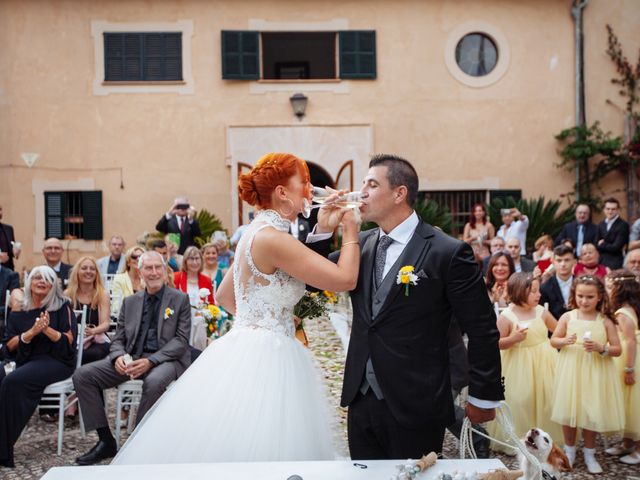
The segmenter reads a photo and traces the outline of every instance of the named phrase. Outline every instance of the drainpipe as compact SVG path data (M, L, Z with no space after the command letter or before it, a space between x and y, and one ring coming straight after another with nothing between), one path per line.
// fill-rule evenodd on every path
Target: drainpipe
M584 75L583 40L583 11L586 7L589 0L573 0L571 12L574 19L575 33L575 116L576 126L580 126L585 125L586 121L585 116ZM580 163L576 162L576 201L580 201L580 190L579 186L580 178Z

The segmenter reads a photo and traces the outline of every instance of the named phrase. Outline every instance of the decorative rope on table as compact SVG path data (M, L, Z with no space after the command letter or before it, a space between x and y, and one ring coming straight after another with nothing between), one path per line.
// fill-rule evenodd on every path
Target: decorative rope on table
M459 443L459 448L460 458L464 459L467 452L469 453L469 457L473 459L477 458L473 445L472 436L472 432L489 439L503 446L520 451L525 458L529 461L535 473L535 478L542 478L542 468L538 459L527 450L524 444L516 435L513 425L513 419L511 411L507 403L502 401L496 411L496 420L506 435L508 443L500 441L473 428L471 422L468 417L464 417Z

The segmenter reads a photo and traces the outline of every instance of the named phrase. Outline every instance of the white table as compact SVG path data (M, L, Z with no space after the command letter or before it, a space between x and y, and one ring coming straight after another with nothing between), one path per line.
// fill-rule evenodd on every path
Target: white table
M203 479L264 480L286 480L292 475L297 474L305 480L388 480L395 472L395 465L405 462L399 460L355 461L339 461L309 462L270 462L236 463L184 464L117 466L64 467L51 468L40 480L112 480L199 480ZM498 458L484 460L438 460L435 466L419 476L420 480L435 479L437 472L451 473L455 470L476 471L483 473L490 470L504 468L504 464ZM367 468L357 467L353 463L365 464Z

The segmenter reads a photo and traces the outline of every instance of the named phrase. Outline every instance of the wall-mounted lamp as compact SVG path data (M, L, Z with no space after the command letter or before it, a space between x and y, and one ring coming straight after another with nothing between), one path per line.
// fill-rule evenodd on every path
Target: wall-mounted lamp
M304 116L308 101L308 97L301 93L296 93L290 97L290 101L294 112L300 122Z

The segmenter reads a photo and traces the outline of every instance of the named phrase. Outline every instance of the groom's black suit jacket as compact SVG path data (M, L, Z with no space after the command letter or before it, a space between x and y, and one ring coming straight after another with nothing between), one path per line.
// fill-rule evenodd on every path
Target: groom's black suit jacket
M389 408L396 420L406 428L417 429L433 425L446 426L454 422L449 366L448 334L450 319L454 316L469 339L468 357L470 368L469 394L482 400L500 400L504 398L501 380L501 366L498 345L499 336L493 307L488 297L486 287L471 249L466 243L459 241L420 221L412 238L375 293L373 285L373 268L379 233L378 228L360 233L361 261L357 286L351 293L354 317L345 370L341 406L349 406L356 397L363 380L367 359L371 357L377 381ZM409 287L409 295L405 296L404 287L396 283L397 272L404 265L412 265L420 276L417 285ZM337 259L337 251L330 258Z

